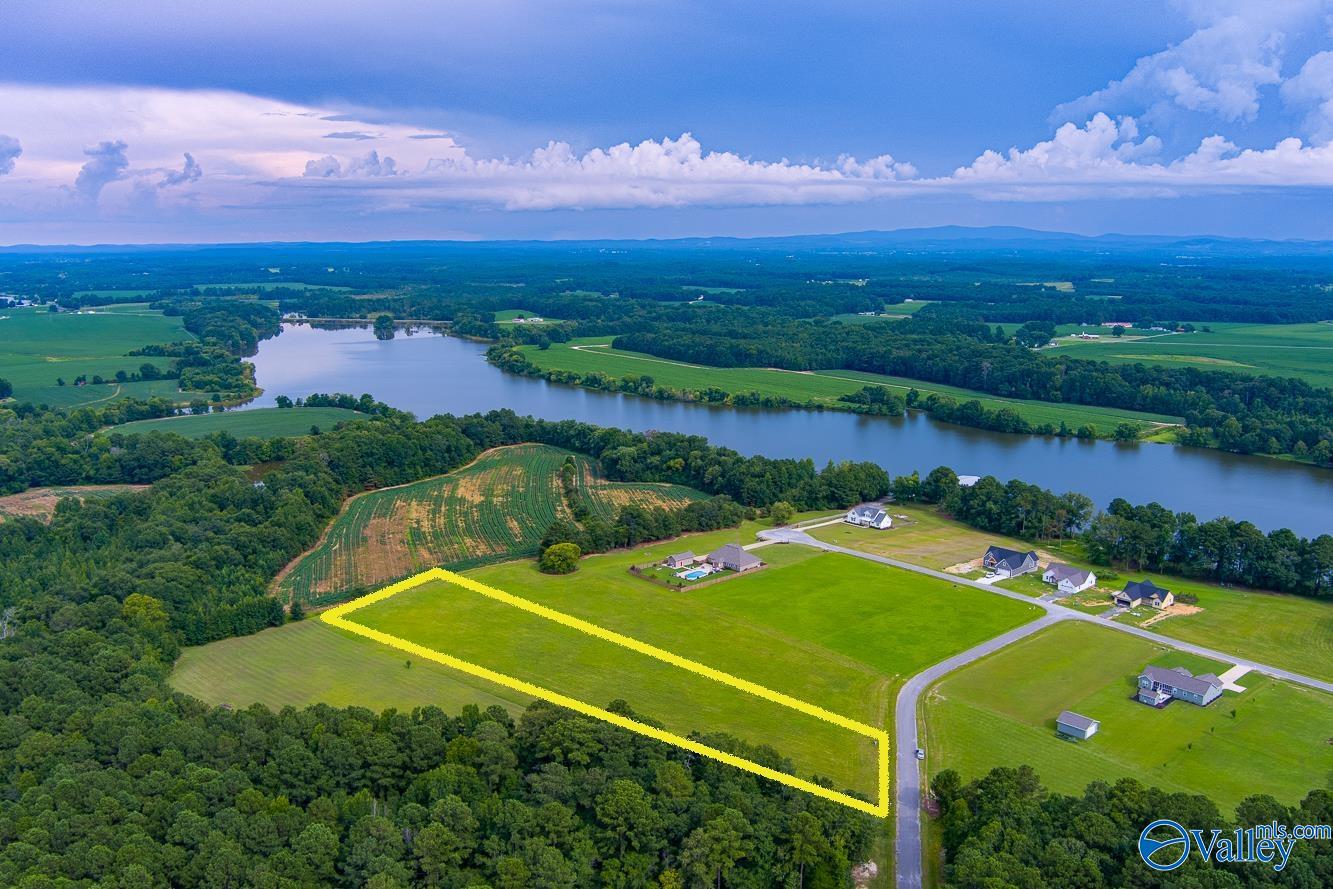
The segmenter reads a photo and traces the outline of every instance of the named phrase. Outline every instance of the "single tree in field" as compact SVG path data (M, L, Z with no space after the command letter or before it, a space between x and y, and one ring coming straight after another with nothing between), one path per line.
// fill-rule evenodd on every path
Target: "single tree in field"
M779 526L789 524L795 514L795 509L791 504L785 501L776 501L769 509L769 516L775 526Z
M545 550L539 559L539 569L545 573L554 574L568 574L576 570L577 562L581 555L581 551L577 544L566 542L552 545Z

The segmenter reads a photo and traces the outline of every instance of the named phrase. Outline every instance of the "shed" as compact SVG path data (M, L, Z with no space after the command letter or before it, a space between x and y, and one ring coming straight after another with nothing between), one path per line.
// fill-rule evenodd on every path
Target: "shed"
M1081 740L1087 740L1099 730L1099 721L1067 710L1061 712L1057 718L1056 723L1057 731L1062 735Z

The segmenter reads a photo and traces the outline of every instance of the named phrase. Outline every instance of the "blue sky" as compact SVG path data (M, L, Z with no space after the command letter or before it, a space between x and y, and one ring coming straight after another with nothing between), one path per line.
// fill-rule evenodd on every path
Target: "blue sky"
M771 234L946 224L1014 224L1091 233L1110 231L1333 238L1333 0L1064 2L726 3L657 2L284 4L238 0L228 3L8 3L0 46L0 243L643 236Z

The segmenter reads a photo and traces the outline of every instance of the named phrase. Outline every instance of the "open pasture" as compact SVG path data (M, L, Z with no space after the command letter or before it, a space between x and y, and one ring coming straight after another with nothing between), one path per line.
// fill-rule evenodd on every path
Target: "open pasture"
M42 307L0 309L0 377L11 381L16 399L69 408L124 397L176 396L178 386L174 380L115 383L116 371L134 373L146 362L166 371L170 363L165 359L126 354L145 345L193 340L193 335L183 329L179 317L169 317L141 306L53 313ZM74 380L82 375L91 380L95 374L113 382L101 385L74 386Z
M881 385L904 394L914 388L924 396L936 393L964 401L976 399L989 409L1009 408L1035 424L1065 422L1073 428L1089 423L1106 431L1123 421L1142 425L1179 422L1179 418L1133 411L1000 398L975 391L904 378L852 371L836 370L803 372L766 368L719 368L686 363L610 348L610 337L577 339L568 343L557 343L544 350L531 346L521 347L526 357L543 370L571 371L583 374L601 372L613 377L650 376L659 385L682 390L703 390L714 386L732 393L756 392L831 408L846 407L838 396L853 393L868 385Z
M291 408L261 408L250 410L237 410L197 415L185 415L130 422L110 428L105 431L126 434L166 432L182 435L187 438L201 438L216 432L226 432L237 438L272 438L310 434L312 427L318 427L321 431L333 429L336 423L364 419L366 415L349 409L330 407L295 407Z

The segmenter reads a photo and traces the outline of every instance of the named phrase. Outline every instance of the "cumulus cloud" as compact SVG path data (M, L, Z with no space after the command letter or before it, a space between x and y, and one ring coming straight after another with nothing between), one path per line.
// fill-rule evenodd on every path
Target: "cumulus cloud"
M1206 113L1228 121L1250 121L1259 113L1262 88L1281 83L1284 52L1291 34L1319 25L1320 19L1330 11L1330 0L1187 0L1179 4L1197 27L1186 39L1159 52L1139 58L1128 74L1103 88L1057 107L1051 118L1056 121L1081 120L1098 111L1142 113L1160 116L1172 109Z
M4 175L13 171L16 160L22 153L22 147L18 139L0 133L0 175Z
M627 143L577 153L568 143L552 141L522 159L476 159L466 154L432 159L425 168L426 177L468 200L485 200L512 209L659 207L698 205L755 205L861 200L890 185L916 176L915 168L885 155L862 162L845 155L830 165L754 160L727 151L706 151L697 139L687 132L676 139L646 140L634 145Z
M1290 106L1308 110L1303 125L1306 133L1319 143L1333 142L1333 51L1324 51L1311 56L1303 65L1298 74L1285 82L1282 87L1283 100Z
M130 165L126 153L128 146L124 141L100 141L95 147L84 149L84 154L89 158L80 169L74 184L75 191L87 200L95 202L105 186L110 183L122 178Z
M183 167L179 170L167 170L163 177L158 183L159 188L172 187L198 181L202 176L202 169L190 152L185 152L183 156Z
M397 172L394 158L386 156L382 158L375 149L366 154L349 160L345 168L337 157L329 155L307 161L302 178L323 178L332 179L394 176Z

